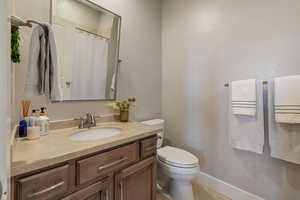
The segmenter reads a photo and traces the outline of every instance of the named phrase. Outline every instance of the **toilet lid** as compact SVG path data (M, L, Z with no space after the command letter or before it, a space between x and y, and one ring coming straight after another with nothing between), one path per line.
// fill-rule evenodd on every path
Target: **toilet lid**
M190 168L198 166L199 159L191 153L181 149L173 147L167 146L162 148L161 148L157 150L158 158L159 160L168 164L172 166L184 168Z

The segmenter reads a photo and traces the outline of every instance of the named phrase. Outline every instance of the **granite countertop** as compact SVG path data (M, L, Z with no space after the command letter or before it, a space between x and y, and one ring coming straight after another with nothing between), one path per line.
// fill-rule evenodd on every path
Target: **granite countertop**
M107 122L98 124L96 128L104 127L107 128L119 128L123 131L119 135L103 139L92 141L73 141L69 139L70 136L80 131L78 128L69 128L54 130L49 132L50 135L44 136L37 140L17 140L12 148L11 176L13 177L35 170L43 168L83 156L101 151L120 145L144 138L155 134L161 130L160 127L144 125L144 124L137 122L119 123L121 122Z

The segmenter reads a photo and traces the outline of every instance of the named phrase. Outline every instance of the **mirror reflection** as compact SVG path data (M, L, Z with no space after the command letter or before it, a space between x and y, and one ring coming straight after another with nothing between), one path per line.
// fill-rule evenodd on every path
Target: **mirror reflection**
M118 69L118 60L120 29L120 17L86 0L52 0L52 26L55 37L57 48L58 63L60 74L61 85L63 93L63 100L102 100L115 99L116 95L116 84Z

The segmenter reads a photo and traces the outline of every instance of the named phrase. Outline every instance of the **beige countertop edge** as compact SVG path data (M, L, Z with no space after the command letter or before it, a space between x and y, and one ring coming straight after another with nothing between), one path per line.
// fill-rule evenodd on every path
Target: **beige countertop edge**
M18 166L12 166L11 171L11 177L13 177L28 173L34 171L42 169L53 165L57 165L61 163L91 154L101 151L104 151L111 148L128 143L147 137L157 134L161 129L157 129L152 131L143 133L138 135L129 136L128 138L124 138L120 140L117 140L103 144L102 144L98 146L89 148L79 151L70 153L52 158L42 160L32 163L27 164L25 163Z

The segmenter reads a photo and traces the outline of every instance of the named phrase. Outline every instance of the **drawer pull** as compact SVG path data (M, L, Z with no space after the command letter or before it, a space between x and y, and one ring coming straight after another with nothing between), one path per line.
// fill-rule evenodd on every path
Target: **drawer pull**
M64 185L66 183L63 181L59 183L50 187L40 191L27 196L29 197L30 198L31 198L35 196L36 196L49 192L58 188Z
M108 168L110 168L114 166L122 163L126 161L127 160L129 159L126 157L124 157L119 160L113 162L106 165L105 165L98 167L99 172L100 171L104 170Z

